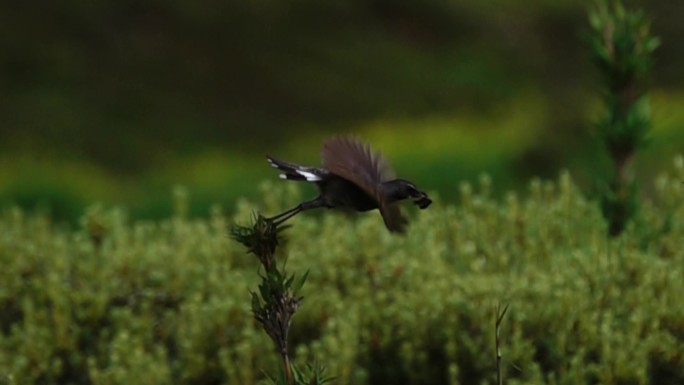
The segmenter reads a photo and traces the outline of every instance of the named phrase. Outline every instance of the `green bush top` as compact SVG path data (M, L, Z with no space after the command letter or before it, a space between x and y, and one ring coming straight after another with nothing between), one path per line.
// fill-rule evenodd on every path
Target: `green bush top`
M651 198L622 236L609 240L598 205L585 199L565 173L555 182L534 180L525 194L510 193L500 202L487 195L491 182L486 176L478 186L461 185L459 205L439 204L415 215L407 237L389 235L375 211L354 218L332 212L304 214L292 220L283 251L290 271L310 271L290 337L295 363L320 362L343 384L455 384L494 383L494 311L497 302L511 305L501 330L504 376L508 384L672 384L684 382L682 351L684 344L684 165L679 157L674 175L657 178ZM208 220L188 220L181 214L163 221L129 223L123 210L93 207L83 218L80 229L59 228L44 217L7 209L0 216L0 384L255 384L266 379L260 370L277 367L272 345L251 318L249 290L258 282L257 261L227 236L230 223L248 221L254 208L271 214L292 204L299 198L289 190L267 188L270 192L258 206L241 200L235 218L227 218L216 209Z

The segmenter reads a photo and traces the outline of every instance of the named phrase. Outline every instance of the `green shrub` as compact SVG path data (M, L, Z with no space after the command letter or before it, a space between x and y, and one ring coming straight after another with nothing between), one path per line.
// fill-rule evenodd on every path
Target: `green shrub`
M526 194L510 193L502 202L489 197L490 180L483 177L479 186L461 185L460 205L435 205L415 216L407 237L389 235L376 212L353 218L331 212L298 215L287 232L288 270L310 271L301 308L295 317L290 343L296 365L318 361L343 384L494 384L494 308L498 302L511 304L501 329L505 383L513 384L675 384L684 382L684 295L684 161L678 158L674 175L657 178L653 196L619 238L607 238L605 223L596 204L585 199L565 173L556 182L534 181ZM84 215L81 228L70 230L53 225L47 217L26 214L15 208L0 214L0 384L255 384L265 380L263 372L279 365L271 343L251 317L249 288L258 286L255 260L227 236L227 227L234 221L247 222L256 207L270 215L298 200L293 190L266 188L270 192L259 206L241 200L234 218L227 218L215 209L208 220L187 220L181 214L163 221L129 223L123 210L94 208Z

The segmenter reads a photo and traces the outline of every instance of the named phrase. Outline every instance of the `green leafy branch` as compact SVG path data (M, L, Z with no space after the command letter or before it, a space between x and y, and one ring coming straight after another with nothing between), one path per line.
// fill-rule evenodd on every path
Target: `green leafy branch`
M622 232L626 224L635 214L637 207L637 190L631 169L631 164L637 150L645 144L651 123L650 109L647 97L648 85L652 67L652 54L661 42L650 33L650 19L640 10L630 10L624 7L620 1L609 2L600 0L590 10L588 15L591 31L588 39L594 61L602 77L604 92L605 115L595 122L596 130L613 164L612 173L602 188L601 205L603 214L608 222L610 235L615 236Z

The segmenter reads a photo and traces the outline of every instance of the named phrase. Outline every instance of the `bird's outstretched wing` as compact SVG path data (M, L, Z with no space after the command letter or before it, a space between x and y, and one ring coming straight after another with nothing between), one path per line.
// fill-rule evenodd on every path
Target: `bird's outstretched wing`
M373 153L370 146L354 138L337 136L328 140L323 144L322 155L321 153L324 168L336 175L341 176L360 185L376 185L394 178L394 174L387 160L379 153Z
M333 137L325 142L322 149L322 160L324 168L330 172L355 184L377 201L381 213L388 229L393 232L404 232L407 222L397 205L389 203L383 192L381 183L394 178L394 173L386 159L379 153L374 153L368 145L354 138L346 137Z

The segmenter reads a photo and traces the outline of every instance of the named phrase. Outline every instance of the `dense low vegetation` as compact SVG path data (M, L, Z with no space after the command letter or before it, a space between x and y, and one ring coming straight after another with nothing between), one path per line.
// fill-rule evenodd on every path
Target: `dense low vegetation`
M494 383L494 316L496 303L511 304L502 328L504 378L508 384L681 384L684 380L684 186L684 163L679 157L673 175L656 178L652 196L620 237L608 239L598 204L583 197L566 173L555 182L533 181L526 193L511 193L501 200L490 198L491 180L484 176L478 186L461 185L459 205L439 204L415 215L407 237L389 235L376 212L353 218L331 212L303 214L293 220L281 258L292 272L310 271L301 308L295 317L290 341L294 363L319 362L343 384L457 384ZM256 384L264 378L261 370L271 370L279 365L271 343L251 318L249 289L257 284L257 262L228 237L227 227L235 221L247 222L255 209L271 213L295 203L298 192L267 185L263 203L240 202L235 217L225 217L217 207L209 219L186 219L187 195L177 194L176 215L168 220L129 223L124 210L93 207L83 217L81 228L70 230L51 223L48 218L7 209L0 215L0 384Z

